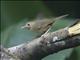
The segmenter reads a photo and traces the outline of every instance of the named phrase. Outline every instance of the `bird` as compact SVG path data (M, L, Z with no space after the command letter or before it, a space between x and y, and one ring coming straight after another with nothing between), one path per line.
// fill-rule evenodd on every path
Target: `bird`
M26 28L31 31L36 32L38 33L37 37L39 37L46 32L49 28L53 26L56 21L68 16L70 14L64 14L66 15L62 15L58 17L54 18L48 18L38 19L40 20L36 19L35 19L32 21L27 22L24 26L21 26L22 29Z

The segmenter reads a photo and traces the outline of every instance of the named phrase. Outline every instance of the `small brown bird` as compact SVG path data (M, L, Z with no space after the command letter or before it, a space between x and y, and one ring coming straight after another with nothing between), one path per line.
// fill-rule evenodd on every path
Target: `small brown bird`
M54 18L45 18L41 20L36 20L28 22L23 26L21 27L22 29L25 28L29 29L31 31L39 33L38 37L39 36L40 36L46 32L56 21L56 20L60 20L60 19L65 17L69 15L67 14L65 15L64 15Z

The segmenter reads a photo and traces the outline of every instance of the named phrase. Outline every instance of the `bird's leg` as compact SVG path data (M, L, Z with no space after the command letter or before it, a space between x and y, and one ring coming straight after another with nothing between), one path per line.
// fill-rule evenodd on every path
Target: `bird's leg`
M43 35L47 34L51 29L53 27L50 27Z
M51 27L46 31L45 31L39 35L38 35L34 38L37 38L45 35L50 31L52 27Z

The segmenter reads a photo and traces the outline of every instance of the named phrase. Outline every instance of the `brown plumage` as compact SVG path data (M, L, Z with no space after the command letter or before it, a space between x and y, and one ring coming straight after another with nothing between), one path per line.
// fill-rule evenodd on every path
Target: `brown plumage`
M36 20L28 22L23 26L20 28L26 28L34 32L40 33L39 34L40 36L46 32L55 22L55 21L65 17L69 15L67 14L65 15L64 15L54 18L45 18L41 20Z

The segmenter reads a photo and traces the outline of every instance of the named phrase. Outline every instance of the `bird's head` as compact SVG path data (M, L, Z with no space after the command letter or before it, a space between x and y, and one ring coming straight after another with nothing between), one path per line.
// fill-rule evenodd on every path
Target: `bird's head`
M20 27L23 29L27 28L29 30L33 27L34 23L32 20L31 22L27 22L24 26Z

